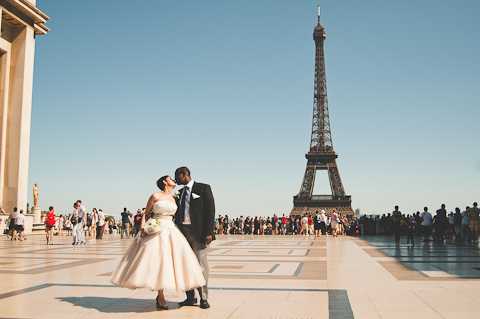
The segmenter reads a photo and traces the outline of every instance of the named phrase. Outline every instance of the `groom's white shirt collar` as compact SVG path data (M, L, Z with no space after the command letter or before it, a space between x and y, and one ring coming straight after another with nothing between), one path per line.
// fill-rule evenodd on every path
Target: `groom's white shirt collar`
M193 187L194 182L193 178L189 183L184 186L188 187L190 190L191 192Z

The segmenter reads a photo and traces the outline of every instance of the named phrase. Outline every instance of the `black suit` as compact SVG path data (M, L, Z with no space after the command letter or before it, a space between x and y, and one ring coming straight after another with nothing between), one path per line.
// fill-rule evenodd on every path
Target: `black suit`
M214 236L214 230L215 208L214 200L210 185L201 183L194 182L190 191L189 206L190 225L183 224L185 216L181 210L181 200L184 196L185 188L181 190L177 203L178 209L175 216L175 222L186 238L197 257L203 272L206 282L205 286L198 289L201 299L207 299L208 295L208 289L207 289L209 269L207 257L207 236ZM187 299L194 299L194 290L187 291Z
M196 242L205 247L206 245L206 237L210 235L214 236L215 205L210 185L207 184L194 182L190 196L190 210L189 208L192 234ZM185 187L183 188L177 201L178 210L175 216L175 223L180 226L183 222L183 220L179 220L183 217L179 212L180 208L180 199L182 198ZM195 199L193 194L200 196Z

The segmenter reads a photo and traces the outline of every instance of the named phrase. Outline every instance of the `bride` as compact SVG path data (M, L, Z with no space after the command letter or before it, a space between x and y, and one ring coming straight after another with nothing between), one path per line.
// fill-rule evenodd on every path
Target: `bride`
M158 309L164 310L168 309L163 290L187 291L205 285L205 280L197 258L183 235L176 226L173 221L177 206L173 197L172 192L176 184L170 176L163 176L156 182L161 191L150 195L142 221L142 231L129 247L117 268L113 273L111 281L118 286L132 289L139 288L149 288L158 292L156 303ZM147 223L148 227L144 228Z

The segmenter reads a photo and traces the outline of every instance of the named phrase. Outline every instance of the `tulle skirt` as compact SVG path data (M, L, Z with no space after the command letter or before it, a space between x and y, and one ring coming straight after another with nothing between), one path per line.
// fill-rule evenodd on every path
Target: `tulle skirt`
M129 247L117 268L113 273L111 279L112 283L118 286L132 289L139 288L149 288L156 291L163 289L171 291L185 291L205 285L205 279L202 273L202 269L197 258L186 239L170 218L166 219L161 219L161 231L157 233L143 237L139 234L134 241Z

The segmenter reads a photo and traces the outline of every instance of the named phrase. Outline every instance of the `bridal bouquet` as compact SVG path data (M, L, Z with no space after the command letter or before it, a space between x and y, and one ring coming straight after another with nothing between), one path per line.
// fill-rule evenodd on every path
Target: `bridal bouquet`
M160 231L161 229L160 225L160 221L154 218L149 218L145 223L144 227L144 231L147 235L151 235L156 233Z

